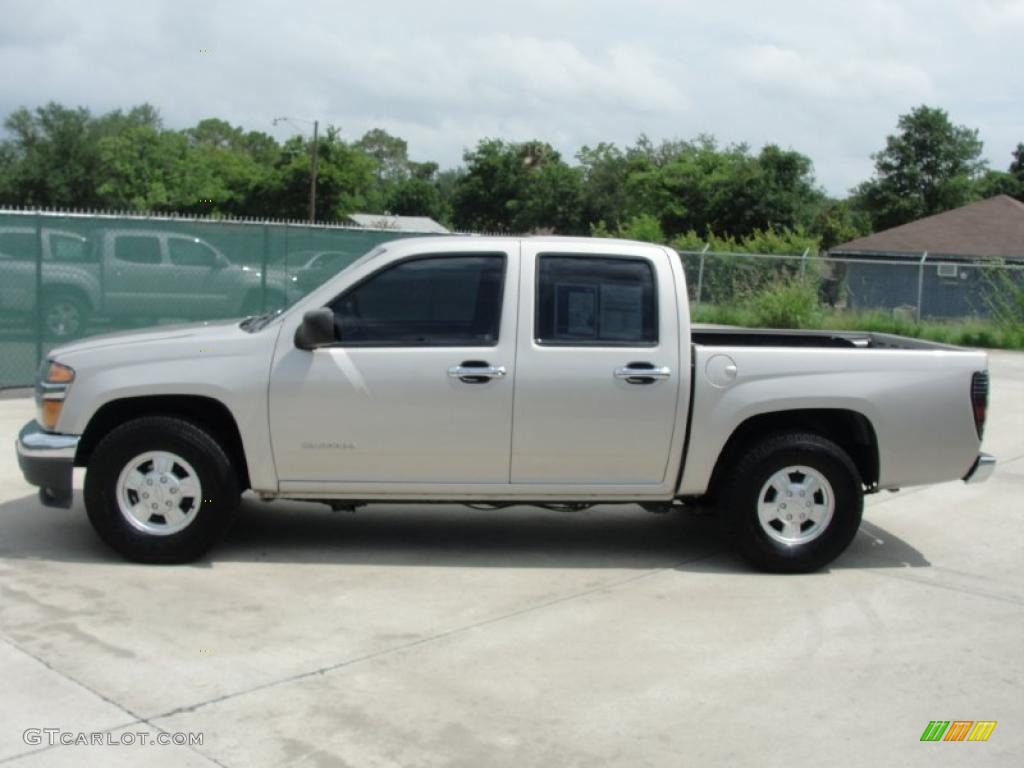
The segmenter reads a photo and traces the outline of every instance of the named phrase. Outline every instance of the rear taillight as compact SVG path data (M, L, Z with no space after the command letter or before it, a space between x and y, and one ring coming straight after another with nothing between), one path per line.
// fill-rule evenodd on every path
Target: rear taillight
M976 428L979 439L983 437L984 428L987 414L989 391L989 375L987 371L973 373L971 388L971 400Z

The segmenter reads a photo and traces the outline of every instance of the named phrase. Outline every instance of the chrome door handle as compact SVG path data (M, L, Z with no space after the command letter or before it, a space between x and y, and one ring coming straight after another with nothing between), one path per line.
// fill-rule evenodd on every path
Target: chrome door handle
M459 379L467 383L482 383L491 379L499 379L506 376L508 370L503 366L477 365L467 365L463 364L448 368L447 373L448 377Z
M670 368L663 366L642 366L635 364L632 364L614 369L613 375L617 378L624 379L629 383L640 384L645 384L652 383L656 380L661 380L670 378L671 374Z

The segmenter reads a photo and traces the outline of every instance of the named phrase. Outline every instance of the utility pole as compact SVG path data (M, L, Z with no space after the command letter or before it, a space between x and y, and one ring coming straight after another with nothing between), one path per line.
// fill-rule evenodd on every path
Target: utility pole
M318 170L318 120L310 121L285 116L272 119L272 124L276 126L279 122L288 122L292 123L301 122L308 124L312 121L313 129L313 137L311 149L311 170L309 200L309 210L308 219L310 224L315 223L316 215L316 186Z
M314 120L313 140L312 149L312 163L310 189L309 214L309 220L310 224L315 223L316 203L316 187L318 168L318 121Z

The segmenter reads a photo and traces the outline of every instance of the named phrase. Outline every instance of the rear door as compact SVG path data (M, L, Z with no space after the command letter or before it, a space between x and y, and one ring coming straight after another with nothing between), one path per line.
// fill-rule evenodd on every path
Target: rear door
M689 389L688 355L682 356L677 285L682 285L680 269L664 249L619 243L581 243L555 248L525 240L522 255L522 279L510 482L517 484L631 488L644 492L666 492L675 484L685 418L685 399Z

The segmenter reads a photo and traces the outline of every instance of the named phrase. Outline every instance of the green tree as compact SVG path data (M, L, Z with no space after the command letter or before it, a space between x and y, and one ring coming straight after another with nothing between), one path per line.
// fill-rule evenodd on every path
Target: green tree
M818 238L818 247L823 251L828 251L836 246L868 234L870 230L870 220L866 214L853 208L847 200L826 200L819 208L812 220L808 233Z
M99 202L96 188L98 157L96 124L87 108L70 109L52 102L31 112L25 108L17 109L6 118L3 125L11 136L4 143L6 187L16 203L26 205L74 207L95 207Z
M365 134L353 144L353 148L371 157L376 163L375 173L379 181L395 181L407 178L410 174L407 143L404 139L394 136L379 128L374 128Z
M1024 183L1011 172L998 171L989 169L978 180L975 187L976 196L981 199L987 199L994 196L1005 194L1020 199L1024 199Z
M667 242L659 221L655 216L648 214L643 214L633 217L615 230L609 230L606 224L603 220L591 225L590 234L595 237L613 237L662 244Z
M520 232L553 232L563 234L577 234L580 230L581 196L582 189L580 169L567 166L556 153L545 154L536 167L527 166L523 185L517 198L510 202L509 209L512 215L511 229Z
M1015 176L1020 181L1024 184L1024 143L1019 143L1012 154L1014 159L1009 168L1009 172Z
M513 143L495 139L483 139L476 148L464 154L465 172L457 181L452 200L453 220L456 227L467 230L505 232L513 231L520 232L546 230L568 233L577 232L580 226L580 173L565 164L558 153L548 144L537 141Z
M976 193L979 198L984 199L997 195L1004 194L1012 196L1024 202L1024 143L1019 143L1016 148L1011 154L1013 159L1006 172L993 170L986 171L977 182Z
M419 163L411 162L408 165L409 177L395 181L388 194L387 210L396 215L419 216L427 216L439 221L446 217L446 208L437 182L438 164L431 162Z
M885 229L963 205L973 198L975 183L986 165L981 158L982 144L976 129L954 125L945 110L921 105L898 119L898 132L887 137L885 149L872 156L875 162L875 176L860 186L856 192L864 208L869 212L875 229Z
M187 159L188 145L183 135L172 132L162 132L151 125L128 126L112 135L104 136L96 144L98 159L96 192L100 206L118 209L172 211L186 204L198 202L200 195L214 195L210 184L196 183L195 179L198 168ZM186 189L194 194L195 200L186 200L190 195Z
M366 201L373 192L375 173L375 161L342 139L338 129L328 126L324 136L319 138L316 217L317 221L335 221L349 213L367 209ZM308 202L311 167L311 140L295 135L285 143L267 190L279 217L302 219L308 217Z
M657 216L665 233L672 236L692 230L699 234L726 233L742 238L758 230L791 228L808 225L824 194L815 186L811 161L799 153L768 144L756 157L742 144L720 149L710 136L700 136L689 142L671 142L653 148L643 136L627 154L630 164L625 185L629 200L629 216L651 214Z
M581 215L584 222L591 223L603 221L616 228L625 221L628 202L626 187L626 180L630 166L630 161L622 151L612 143L601 142L595 147L583 146L576 155L581 172Z

